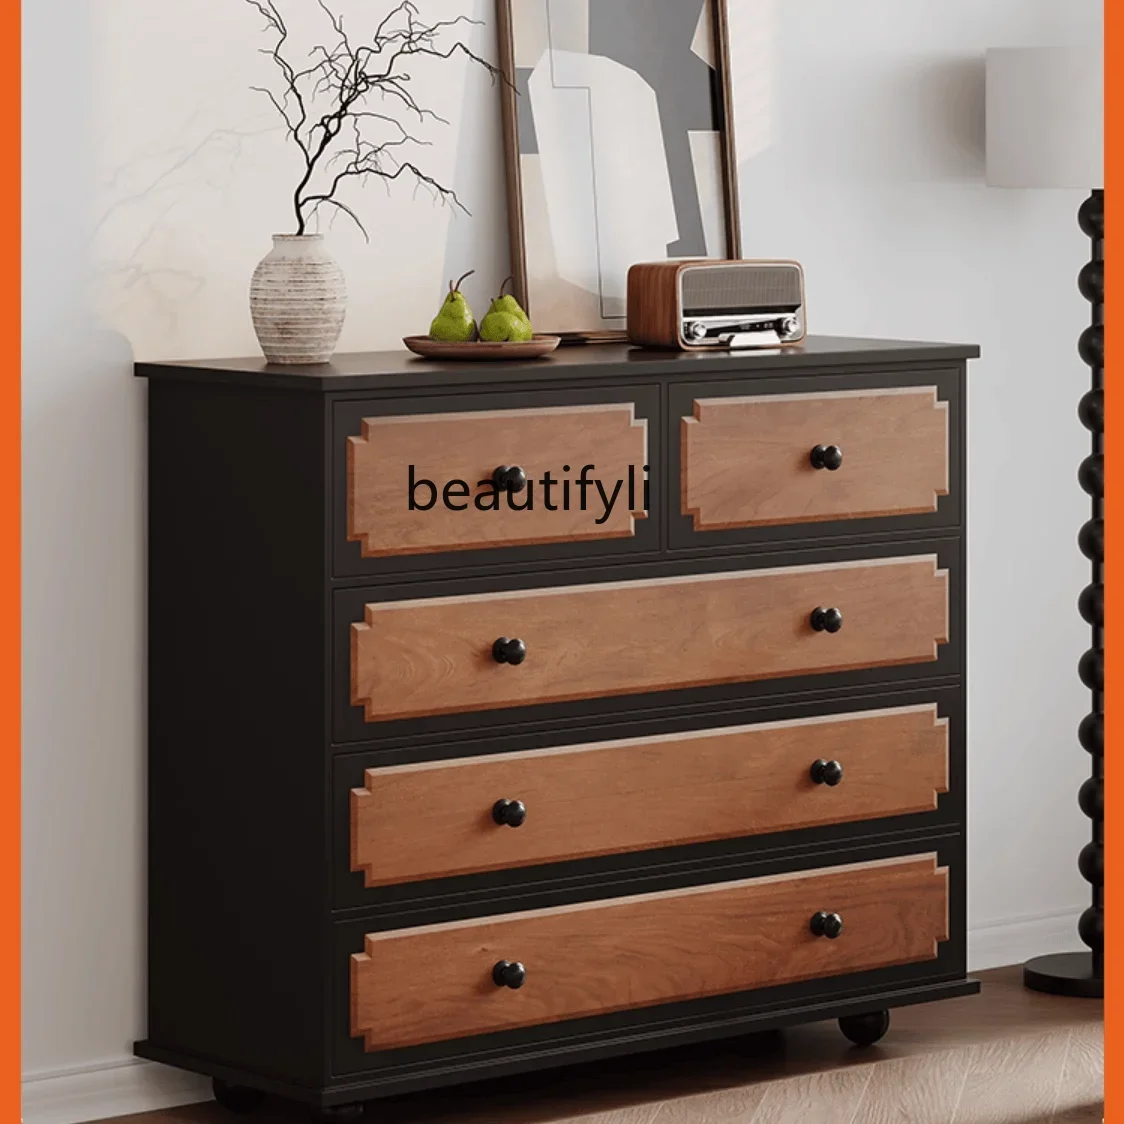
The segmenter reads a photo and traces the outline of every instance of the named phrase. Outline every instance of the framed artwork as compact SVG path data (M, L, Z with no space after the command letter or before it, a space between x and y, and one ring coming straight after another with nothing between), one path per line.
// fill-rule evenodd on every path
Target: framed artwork
M726 0L497 0L501 63L504 73L504 128L510 229L516 294L539 331L583 340L620 339L626 328L626 277L631 264L674 259L725 259L741 257L734 144Z

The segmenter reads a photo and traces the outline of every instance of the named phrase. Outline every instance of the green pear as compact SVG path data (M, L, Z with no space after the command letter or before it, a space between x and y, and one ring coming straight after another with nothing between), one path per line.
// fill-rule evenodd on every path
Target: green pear
M508 278L501 286L500 294L492 302L489 311L480 325L480 338L488 342L524 342L533 339L533 329L529 318L512 294L504 295L504 290L512 278Z
M512 294L505 295L504 291L508 285L513 282L514 277L508 277L501 285L500 294L492 303L490 311L495 312L506 312L530 324L529 317Z
M530 323L507 312L495 311L487 314L480 326L480 340L487 342L525 342L533 339L533 331Z
M472 311L459 287L475 271L471 271L460 278L455 284L450 280L448 294L430 328L430 339L446 342L470 342L476 340L478 335L477 325Z

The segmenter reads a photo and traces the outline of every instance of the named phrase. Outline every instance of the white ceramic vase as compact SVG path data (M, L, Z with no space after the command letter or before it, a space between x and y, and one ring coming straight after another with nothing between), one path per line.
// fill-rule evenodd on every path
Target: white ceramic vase
M345 318L347 299L345 279L341 268L327 251L321 234L273 235L273 250L255 268L250 289L251 316L263 352L268 362L282 364L312 364L328 362L335 350Z

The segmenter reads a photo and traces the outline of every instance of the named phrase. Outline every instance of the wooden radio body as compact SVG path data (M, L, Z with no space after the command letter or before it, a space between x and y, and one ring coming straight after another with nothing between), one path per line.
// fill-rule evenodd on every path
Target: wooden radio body
M798 262L782 260L687 260L635 264L629 270L627 292L628 338L634 344L647 347L690 350L740 349L790 346L801 343L807 334L803 271ZM752 331L737 331L742 321L752 322Z

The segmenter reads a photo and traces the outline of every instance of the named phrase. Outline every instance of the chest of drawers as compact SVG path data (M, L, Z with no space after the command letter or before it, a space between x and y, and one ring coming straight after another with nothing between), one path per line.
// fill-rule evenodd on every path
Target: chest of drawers
M360 1104L386 1095L833 1017L859 1043L879 1037L894 1006L971 993L965 962L964 385L974 347L820 338L779 354L660 354L607 345L563 350L554 361L495 367L432 364L396 354L339 357L332 366L284 370L249 361L139 365L149 384L149 1031L137 1054L213 1076L220 1101L245 1109L265 1090L308 1103L322 1119L350 1119Z

